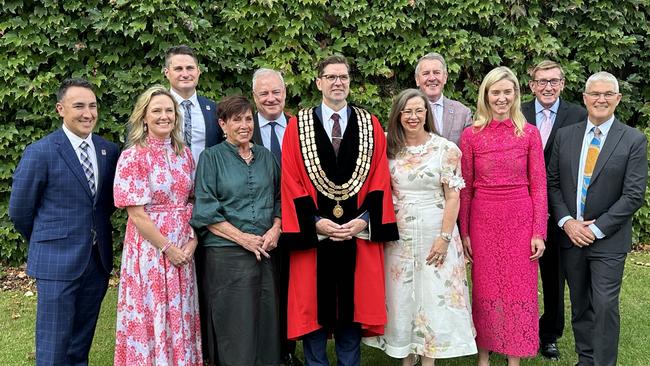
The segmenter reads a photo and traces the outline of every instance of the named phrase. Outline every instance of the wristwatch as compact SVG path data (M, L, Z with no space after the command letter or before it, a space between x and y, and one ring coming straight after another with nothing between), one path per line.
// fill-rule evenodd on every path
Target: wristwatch
M450 233L446 233L442 232L441 231L440 236L444 241L449 242L452 240L452 235Z

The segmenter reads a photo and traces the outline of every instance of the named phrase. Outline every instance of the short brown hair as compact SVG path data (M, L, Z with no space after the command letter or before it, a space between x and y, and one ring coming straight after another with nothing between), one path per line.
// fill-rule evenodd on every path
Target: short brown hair
M225 121L234 116L240 114L253 110L252 105L248 98L241 95L231 95L233 96L228 96L222 99L218 105L219 119Z
M343 55L339 54L335 54L327 57L320 61L318 65L318 75L320 78L323 74L324 70L328 65L335 64L344 64L349 72L350 71L350 67L347 60Z
M61 102L67 92L68 89L72 87L79 87L88 89L94 93L94 86L90 82L85 79L79 78L66 78L61 84L57 92L56 96L58 102Z
M554 69L556 68L560 70L561 77L564 78L565 76L564 72L560 64L554 61L548 60L543 60L535 65L534 67L530 68L529 67L528 73L531 78L531 79L535 79L535 76L536 72L546 70Z
M171 57L178 55L186 55L191 56L194 60L198 67L198 60L194 53L193 49L186 45L177 45L179 46L174 46L168 49L165 55L165 68L169 68Z

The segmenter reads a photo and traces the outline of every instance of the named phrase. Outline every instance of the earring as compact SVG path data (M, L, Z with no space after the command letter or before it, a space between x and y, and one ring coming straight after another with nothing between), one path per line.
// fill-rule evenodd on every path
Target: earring
M146 133L148 131L148 127L147 123L143 122L143 128Z

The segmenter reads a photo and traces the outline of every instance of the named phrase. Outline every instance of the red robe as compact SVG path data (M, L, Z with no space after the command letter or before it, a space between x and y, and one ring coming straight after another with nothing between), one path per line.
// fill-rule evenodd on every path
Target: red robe
M282 161L282 220L283 232L291 249L288 297L288 339L295 339L323 327L319 322L317 278L318 245L346 245L332 242L328 239L318 243L315 231L315 216L331 219L336 222L342 223L333 217L330 204L323 204L325 197L319 194L309 178L301 152L297 117L292 117L289 122L284 135ZM352 321L360 324L364 336L382 335L386 321L383 242L397 240L398 235L391 193L384 132L376 117L372 116L374 147L368 175L359 192L348 199L353 207L369 214L371 235L371 241L356 238L351 241L351 245L356 245L356 258L353 263L354 287ZM341 149L346 142L351 146L358 146L358 142L349 138L348 131L356 120L354 113L348 122ZM316 144L328 144L319 118L314 118L314 125L318 125ZM335 164L349 165L356 160L340 153L338 162L331 151ZM336 272L339 261L333 260L329 264ZM319 158L327 160L319 145ZM318 209L319 202L328 209Z

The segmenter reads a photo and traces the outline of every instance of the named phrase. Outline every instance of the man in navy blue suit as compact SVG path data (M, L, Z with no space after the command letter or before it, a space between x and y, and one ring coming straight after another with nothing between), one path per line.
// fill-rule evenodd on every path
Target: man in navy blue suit
M112 269L112 231L110 217L114 210L112 185L119 151L117 146L92 133L97 121L97 102L91 83L81 79L65 79L57 94L56 110L63 120L63 127L27 147L14 174L9 207L9 214L16 228L29 243L27 274L35 278L38 292L36 330L36 365L86 365L102 300L107 290L109 275Z
M224 141L223 133L217 121L217 107L214 101L198 95L196 90L201 72L199 66L198 61L192 49L185 45L171 47L166 53L165 60L164 74L170 83L170 90L176 101L180 105L183 116L183 124L182 128L185 144L191 149L195 164L198 164L199 155L205 149Z

